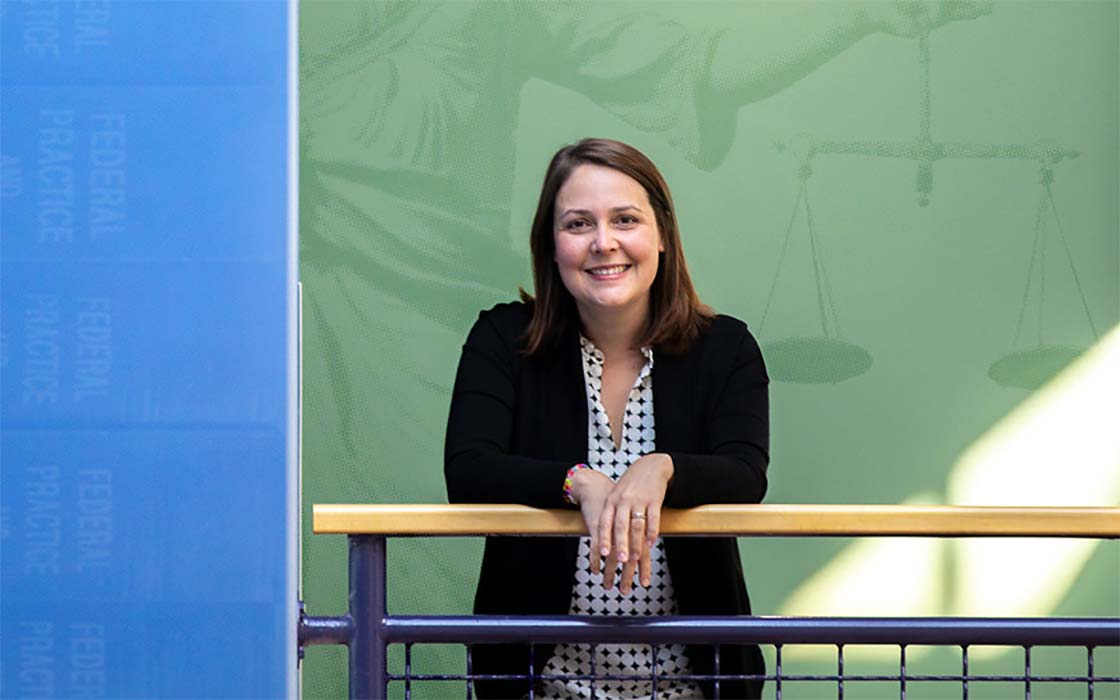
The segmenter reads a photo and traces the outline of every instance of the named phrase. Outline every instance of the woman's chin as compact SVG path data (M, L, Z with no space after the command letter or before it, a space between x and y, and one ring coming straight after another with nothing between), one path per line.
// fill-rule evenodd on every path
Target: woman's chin
M643 300L632 295L600 295L582 302L577 302L577 305L587 312L600 314L605 313L615 314L624 312L644 305Z

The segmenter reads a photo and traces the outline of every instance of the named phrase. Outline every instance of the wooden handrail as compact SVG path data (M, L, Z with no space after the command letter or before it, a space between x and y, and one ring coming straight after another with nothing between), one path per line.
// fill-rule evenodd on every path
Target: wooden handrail
M684 510L664 510L660 529L663 535L820 536L1033 537L1078 537L1111 539L1120 538L1120 507L905 506L899 505L710 505ZM393 536L568 535L587 534L578 512L570 510L544 510L516 505L460 505L426 504L377 505L361 504L317 504L313 506L313 532L320 534L367 534Z

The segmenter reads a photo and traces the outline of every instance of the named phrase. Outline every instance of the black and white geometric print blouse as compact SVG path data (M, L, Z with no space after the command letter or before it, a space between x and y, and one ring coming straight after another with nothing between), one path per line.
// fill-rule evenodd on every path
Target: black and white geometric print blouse
M654 360L651 348L642 348L645 362L629 394L625 409L621 445L615 450L607 413L601 401L603 354L587 339L580 336L588 407L588 466L617 481L631 464L644 455L655 451L655 433L651 371ZM594 666L596 676L637 676L644 680L595 680L595 695L590 680L547 680L542 682L539 698L551 700L602 698L625 700L643 700L651 697L653 656L649 645L598 645L593 665L590 645L558 644L543 670L544 675L590 675ZM621 594L617 583L610 591L602 587L602 575L592 575L590 569L590 539L585 537L580 540L569 614L637 616L668 615L678 612L674 591L666 562L663 541L659 538L651 551L651 574L649 588L638 586L637 575L629 596ZM704 697L695 681L661 681L661 675L680 675L692 672L683 644L658 646L658 698L673 700Z

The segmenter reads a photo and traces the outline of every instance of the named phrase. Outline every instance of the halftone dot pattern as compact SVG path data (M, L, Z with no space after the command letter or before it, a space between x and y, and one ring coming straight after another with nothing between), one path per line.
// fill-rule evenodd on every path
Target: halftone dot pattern
M643 348L645 362L630 392L625 409L621 443L616 450L612 437L608 415L601 401L603 354L588 339L581 337L584 376L588 405L588 466L616 480L640 457L655 450L655 433L651 371L654 360L651 348ZM590 568L590 538L580 539L569 613L576 615L648 616L677 614L678 610L661 538L651 551L651 578L649 587L638 586L637 575L630 595L621 594L617 586L608 590L602 586L602 575L592 575ZM637 700L651 698L654 661L651 646L634 644L596 646L593 666L589 645L559 644L543 669L545 675L587 675L594 669L597 675L633 675L641 681L595 681L595 697ZM539 697L560 700L592 698L592 683L587 680L545 680ZM690 674L690 664L683 644L658 646L656 659L658 676ZM669 682L658 683L658 698L703 698L698 685L693 681Z

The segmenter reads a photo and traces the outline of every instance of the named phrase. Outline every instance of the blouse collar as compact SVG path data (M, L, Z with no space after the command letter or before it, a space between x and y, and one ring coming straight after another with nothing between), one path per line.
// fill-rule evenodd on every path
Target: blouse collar
M601 366L604 362L604 356L601 350L596 347L593 342L581 333L579 335L581 348L583 355L592 362ZM646 362L640 375L643 375L652 369L654 362L652 346L643 346L639 349Z

